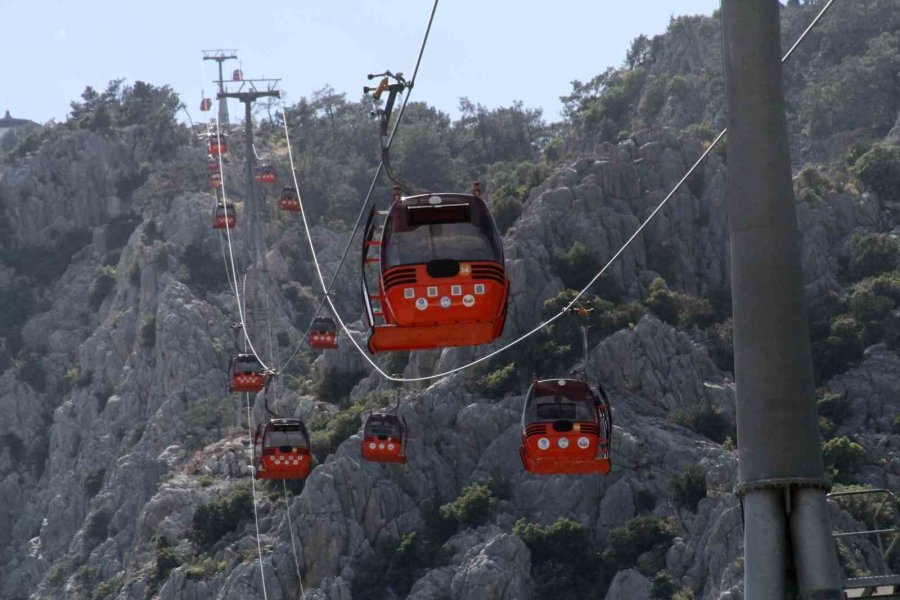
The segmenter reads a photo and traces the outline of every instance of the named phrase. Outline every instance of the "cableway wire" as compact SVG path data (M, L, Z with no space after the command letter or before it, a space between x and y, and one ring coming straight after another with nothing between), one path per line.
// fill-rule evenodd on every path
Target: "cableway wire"
M253 500L253 507L255 522L257 547L258 551L261 581L264 600L268 600L266 586L263 563L263 554L261 544L259 526L259 520L255 480L256 482L255 464L251 464L251 485ZM254 435L252 429L252 411L250 401L249 393L245 393L247 404L248 427L250 435L251 449L250 447L251 457L255 455L255 444Z
M385 152L390 149L400 125L419 71L435 16L439 0L434 0L429 18L420 48L417 57L412 76L408 82L407 89L388 138L383 145L382 158L377 167L346 245L336 268L328 285L322 287L325 291L323 298L313 316L303 336L285 362L280 368L281 372L285 371L306 342L317 317L326 303L332 304L328 299L351 247L355 236L368 210L371 198L380 176L385 167L383 157ZM300 189L293 157L288 128L286 112L282 103L282 120L285 132L295 190L300 198ZM301 211L308 237L309 231L301 201ZM318 262L310 240L313 259L318 269Z
M510 349L566 314L587 292L607 270L624 252L676 193L724 137L728 128L722 130L687 172L611 258L577 295L559 312L522 335L488 354L458 367L428 376L406 378L392 376L380 368L354 338L338 313L330 296L326 293L325 298L336 318L352 343L366 362L385 379L394 382L418 382L436 380L470 368ZM834 4L835 0L829 0L810 25L801 35L796 42L780 61L785 62L813 28ZM322 288L327 290L325 283L312 241L301 198L301 215L306 233L307 239ZM287 126L285 124L285 132L288 137L289 158L293 167L293 159Z
M290 504L288 500L288 492L286 482L286 480L282 480L283 486L285 505L291 541L294 562L301 593L300 600L305 599L305 592L300 571L299 560L297 551L292 523L290 508Z

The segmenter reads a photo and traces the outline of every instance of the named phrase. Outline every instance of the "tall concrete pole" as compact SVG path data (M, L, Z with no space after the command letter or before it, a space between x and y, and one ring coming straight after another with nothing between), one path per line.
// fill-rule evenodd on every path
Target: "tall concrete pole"
M229 125L229 118L226 98L219 96L218 117L220 124L225 125ZM217 60L218 66L218 76L219 94L225 93L224 92L223 59Z
M829 484L825 478L815 401L814 384L784 106L778 0L722 0L728 119L728 208L730 224L739 473L738 492L743 495L745 522L745 600L782 600L790 589L798 589L803 599L829 600L842 598L840 573L825 498Z

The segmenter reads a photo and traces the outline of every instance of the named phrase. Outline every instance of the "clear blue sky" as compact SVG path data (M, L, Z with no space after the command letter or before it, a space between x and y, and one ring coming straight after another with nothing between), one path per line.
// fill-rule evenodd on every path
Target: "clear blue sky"
M87 84L101 89L113 78L173 85L197 120L201 88L212 95L215 63L201 61L201 49L236 48L246 77L279 77L286 101L292 103L327 84L357 100L367 73L387 68L410 75L432 0L292 0L268 3L193 0L137 2L118 0L0 0L0 52L4 74L0 98L0 111L9 108L13 116L40 121L65 119L71 99L76 99ZM493 108L519 99L529 107L541 107L549 121L559 118L559 96L569 92L571 80L587 80L610 66L621 65L631 40L639 34L663 33L672 14L711 14L719 0L636 0L629 2L606 0L441 0L414 97L455 115L460 95Z

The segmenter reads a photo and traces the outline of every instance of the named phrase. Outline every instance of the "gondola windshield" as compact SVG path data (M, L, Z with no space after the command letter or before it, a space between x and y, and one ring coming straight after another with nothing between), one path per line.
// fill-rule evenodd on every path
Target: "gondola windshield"
M411 205L392 211L385 225L383 241L386 252L384 268L414 264L421 264L437 260L491 261L503 264L502 243L486 207L480 203L453 203L438 205Z

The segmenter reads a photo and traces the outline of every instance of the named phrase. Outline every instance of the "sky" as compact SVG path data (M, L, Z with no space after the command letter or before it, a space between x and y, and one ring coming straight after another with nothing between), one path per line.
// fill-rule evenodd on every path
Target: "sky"
M263 4L237 1L156 0L141 3L118 0L0 0L0 51L4 75L0 93L0 111L8 109L13 116L41 122L66 119L70 104L89 85L102 90L112 78L171 85L184 101L195 121L202 118L199 108L201 93L214 94L215 62L202 60L202 49L235 48L241 62L225 63L228 70L241 67L246 78L279 78L285 102L293 103L328 84L352 100L359 99L368 73L388 69L411 75L432 4L431 0L288 0ZM542 108L547 121L559 120L561 107L559 96L569 93L572 80L588 80L611 66L620 66L634 37L662 33L673 15L713 13L720 0L633 0L629 2L606 0L441 0L413 96L456 117L461 96L494 109L521 99L527 108ZM232 105L231 114L239 113L240 105Z

